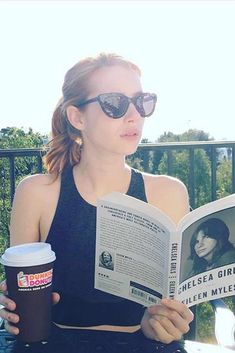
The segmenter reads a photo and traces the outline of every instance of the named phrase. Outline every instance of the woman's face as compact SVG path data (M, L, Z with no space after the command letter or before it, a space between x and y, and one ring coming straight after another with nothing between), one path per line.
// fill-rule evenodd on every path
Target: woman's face
M108 154L125 155L133 153L136 149L141 138L145 118L141 117L132 103L131 102L125 115L121 118L117 119L113 119L107 116L102 110L98 102L95 102L87 105L82 115L84 123L82 131L84 144L84 148L90 152L92 151L100 156L108 155ZM133 97L142 91L140 79L138 73L131 69L118 65L102 68L96 71L90 79L89 84L90 93L87 99L91 99L103 93L109 93L116 92L121 93L129 97Z
M213 238L209 237L209 235L206 235L203 230L200 230L197 235L196 242L194 246L195 251L198 256L198 257L203 258L208 261L212 260L213 254L217 244L217 240Z

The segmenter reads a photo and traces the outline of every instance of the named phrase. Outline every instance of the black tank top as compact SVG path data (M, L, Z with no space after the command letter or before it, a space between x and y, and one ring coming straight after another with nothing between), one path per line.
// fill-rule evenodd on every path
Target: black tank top
M61 297L59 303L54 306L52 313L54 322L66 325L81 326L108 325L113 325L130 326L139 324L144 312L144 308L140 305L131 301L94 289L95 248L96 228L96 207L88 203L82 198L77 189L74 180L72 167L63 171L61 178L61 183L60 194L54 218L46 241L51 244L52 248L56 254L56 261L54 266L53 285L53 290L58 292ZM143 178L142 174L132 168L131 173L131 180L127 194L134 197L147 202Z

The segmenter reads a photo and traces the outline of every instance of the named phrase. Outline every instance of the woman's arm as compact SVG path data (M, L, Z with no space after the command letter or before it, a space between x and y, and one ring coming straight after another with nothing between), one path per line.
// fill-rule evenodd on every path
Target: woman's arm
M10 240L11 246L25 243L41 241L40 225L43 213L50 200L57 197L52 189L56 187L51 185L51 177L46 175L36 175L25 178L18 186L15 195L11 214L10 231ZM16 307L16 303L7 297L7 288L6 283L4 280L0 285L0 290L2 293L0 296L0 304L4 306L0 311L0 317L5 320L5 327L11 334L18 334L19 332L18 328L13 325L19 321L19 316L12 312ZM59 301L59 296L57 293L53 293L52 301L55 303Z
M40 195L41 187L41 175L36 175L38 176L28 177L21 182L17 188L14 199L11 213L10 230L10 241L11 245L15 245L25 243L40 241L40 221L41 199Z
M175 178L168 176L163 175L159 176L154 175L144 174L145 186L146 194L148 202L149 203L157 207L167 215L177 224L190 210L188 193L187 189L183 183L179 180Z
M18 185L15 195L11 214L10 231L10 235L11 245L15 245L29 242L40 241L45 241L55 212L59 196L60 184L60 179L59 177L55 180L54 176L46 174L44 175L38 174L26 178Z

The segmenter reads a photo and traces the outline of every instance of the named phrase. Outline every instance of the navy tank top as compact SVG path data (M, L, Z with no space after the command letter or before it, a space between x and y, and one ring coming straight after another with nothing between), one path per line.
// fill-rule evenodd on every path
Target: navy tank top
M68 168L63 171L61 178L61 185L59 198L56 210L46 242L50 243L56 254L56 261L54 266L53 285L53 290L59 293L61 297L59 303L54 306L52 310L53 321L59 324L78 326L113 325L127 326L138 325L140 322L144 312L144 308L139 304L101 291L94 288L95 249L96 227L96 207L86 202L81 196L77 190L73 176L73 168ZM139 171L131 169L131 180L127 194L134 197L147 202L145 191L143 176Z

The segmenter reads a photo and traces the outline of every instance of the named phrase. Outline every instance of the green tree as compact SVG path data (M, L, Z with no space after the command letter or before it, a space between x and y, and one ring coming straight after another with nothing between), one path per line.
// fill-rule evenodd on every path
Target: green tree
M33 148L42 147L44 142L48 138L38 133L34 133L31 127L27 131L14 127L8 127L0 129L0 149ZM18 182L21 177L32 173L36 172L35 167L35 158L25 157L16 157L15 170L16 182ZM9 169L9 165L8 161L4 160L0 162L2 162L2 167L5 171Z
M215 315L212 307L210 303L206 302L202 303L197 306L197 314L196 318L197 322L197 340L207 343L215 344L216 342L214 331L215 321Z
M127 164L128 164L134 168L138 169L138 170L147 172L151 172L152 164L152 151L146 150L142 150L138 149L135 153L135 154L128 156L126 159ZM147 138L143 138L141 141L141 143L147 144L150 142Z
M34 133L31 127L30 129L29 127L28 131L14 127L5 127L7 128L2 128L0 131L0 147L1 149L20 148L26 148L33 147L31 148L39 147L43 145L43 142L46 137L47 136L44 136L39 133Z
M206 203L210 201L210 195L208 191L211 187L210 182L210 178L211 174L210 169L210 162L208 157L205 151L201 149L197 149L194 154L195 190L195 205L199 206ZM171 175L176 177L182 181L187 187L189 191L191 186L189 178L190 172L189 155L188 151L182 150L184 151L172 151L172 170ZM159 164L158 170L160 174L167 174L167 160L168 156L165 152Z
M211 184L210 159L208 153L203 149L198 148L194 152L194 165L195 181L194 179L195 187L195 206L197 207L210 201L210 196L209 192ZM190 157L189 152L185 150L179 150L177 149L171 153L172 166L171 169L171 175L176 177L183 181L189 190L191 187L189 178L190 174L190 162L189 164ZM165 133L159 137L159 142L175 142L198 141L207 141L211 139L208 133L201 130L191 129L181 134L174 134L170 132ZM168 154L165 152L162 156L159 162L158 167L158 172L161 174L165 174L168 172L167 165Z
M217 170L217 198L225 197L226 196L231 194L232 192L232 182L231 184L232 176L232 165L231 161L226 159L222 159L222 160L219 164Z
M8 158L1 158L0 161L0 251L3 252L5 248L9 245L9 218L11 207L10 184L10 162ZM30 127L27 131L14 127L7 127L0 130L0 149L30 148L42 147L44 142L47 137L42 135L38 133L34 133ZM36 161L35 157L15 157L15 178L16 184L25 176L29 174L37 173L36 165Z
M174 142L193 141L206 141L213 140L213 138L209 136L210 135L202 130L193 129L189 129L189 130L181 134L175 134L171 132L164 132L164 134L159 137L158 142Z

